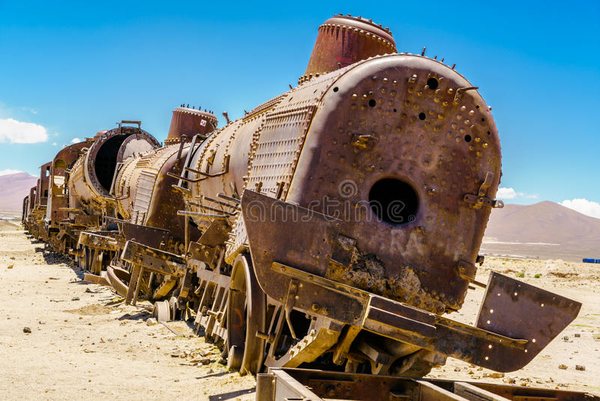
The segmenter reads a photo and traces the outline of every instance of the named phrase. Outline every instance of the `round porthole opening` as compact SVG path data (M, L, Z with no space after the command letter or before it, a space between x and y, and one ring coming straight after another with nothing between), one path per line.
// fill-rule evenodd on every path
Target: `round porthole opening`
M386 178L376 182L369 191L369 205L378 220L395 226L408 224L414 221L418 212L419 202L417 194L411 185L401 180L390 178Z

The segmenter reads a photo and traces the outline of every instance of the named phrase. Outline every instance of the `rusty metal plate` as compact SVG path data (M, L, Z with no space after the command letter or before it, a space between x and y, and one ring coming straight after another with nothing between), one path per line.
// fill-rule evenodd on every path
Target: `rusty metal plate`
M131 240L153 248L160 248L161 243L166 244L168 241L170 234L168 230L124 222L119 222L122 226L122 230L125 240Z
M417 309L404 306L399 302L374 296L362 326L369 331L498 371L514 371L524 366L567 324L576 316L579 304L539 289L505 278L502 282L508 291L515 291L509 284L517 286L523 294L524 306L514 307L507 305L506 313L515 313L520 317L508 321L508 326L518 325L521 320L530 319L528 323L532 331L541 321L542 331L546 330L547 334L516 330L509 332L502 330L504 326L483 328L470 326ZM322 303L324 298L313 286L324 280L333 248L333 243L343 223L330 217L253 192L245 191L241 204L255 270L262 288L269 296L282 302L287 298L291 275L295 270L297 279L304 281L304 289L311 289L313 296L311 301L299 292L293 307L310 313L323 314L323 309L309 309L310 302ZM364 311L364 303L358 295L344 295L336 290L328 292L338 305L330 308L330 318L358 325L357 319ZM550 315L539 321L531 318L529 298L545 302L545 312ZM553 318L555 300L562 300L566 307L576 308L563 317ZM500 278L491 281L490 287L495 295ZM556 318L562 324L545 330L544 325L551 324ZM288 265L279 271L273 267Z
M283 298L287 293L289 278L282 275L272 273L271 268L274 262L294 267L312 274L324 277L332 254L332 239L336 238L339 227L339 222L333 218L262 195L252 191L246 190L242 198L241 206L248 237L254 267L261 287L268 295L276 299Z
M89 273L84 273L84 280L82 281L85 281L89 283L101 285L106 286L111 286L110 282L108 281L107 277L101 275L97 275Z
M575 319L581 307L581 303L569 299L497 273L491 272L485 295L477 320L477 327L513 338L520 338L529 340L524 351L516 352L507 359L507 363L514 364L518 360L525 364L538 353L570 323Z
M170 275L182 277L185 272L185 268L186 260L178 255L152 248L131 240L126 243L121 255L121 259L142 266L144 270L164 275Z
M128 284L131 278L131 274L127 271L118 267L113 266L109 265L106 270L107 274L107 279L111 285L118 294L124 298L126 297L128 290Z
M261 129L254 138L252 145L254 149L249 166L248 177L246 188L273 195L272 196L284 199L294 177L300 154L304 151L303 146L311 128L312 120L319 106L319 100L324 92L337 78L340 73L336 71L299 86L290 91L271 109L266 114Z

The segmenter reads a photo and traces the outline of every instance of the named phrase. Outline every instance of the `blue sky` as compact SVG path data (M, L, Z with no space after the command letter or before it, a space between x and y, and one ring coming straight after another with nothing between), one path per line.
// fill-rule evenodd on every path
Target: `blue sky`
M337 13L365 16L392 29L399 51L418 53L427 45L427 56L443 57L476 86L492 109L500 133L503 150L502 195L507 202L527 204L545 200L560 202L582 199L569 205L600 217L600 130L597 120L600 115L600 1L560 2L400 2L329 2L325 3L279 2L111 2L20 2L0 0L0 171L19 170L38 175L38 167L74 138L92 137L99 130L113 127L122 119L141 119L143 127L162 141L166 137L172 109L183 103L214 110L218 117L224 109L233 118L286 90L304 71L320 24Z

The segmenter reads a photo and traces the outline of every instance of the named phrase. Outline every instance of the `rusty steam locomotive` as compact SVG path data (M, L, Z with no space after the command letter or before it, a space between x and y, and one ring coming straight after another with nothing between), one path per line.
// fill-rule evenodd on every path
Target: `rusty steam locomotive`
M501 175L501 155L498 132L489 107L474 86L442 60L398 52L391 31L362 18L338 15L321 25L308 66L297 86L251 110L239 119L217 129L217 119L211 112L182 106L175 110L164 147L132 120L60 151L51 163L43 165L41 178L24 202L23 222L31 233L114 287L131 304L142 298L154 301L158 319L192 318L208 339L222 345L230 367L250 374L267 367L313 367L378 374L422 376L449 356L500 371L517 370L526 364L576 317L581 304L492 272L487 284L475 281L478 252L491 209L503 205L495 199ZM443 315L460 309L470 286L486 287L476 326L459 323Z

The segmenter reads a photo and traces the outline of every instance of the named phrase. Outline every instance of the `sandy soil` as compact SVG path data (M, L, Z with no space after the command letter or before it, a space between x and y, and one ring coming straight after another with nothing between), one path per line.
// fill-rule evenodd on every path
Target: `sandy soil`
M583 258L596 258L600 251L596 248L592 250L583 246L571 245L564 245L553 243L533 243L503 242L484 238L480 253L486 255L497 257L507 257L537 259L545 259L562 260L576 263L581 262Z
M491 270L495 271L580 302L583 304L578 317L528 365L519 371L503 374L475 366L449 358L446 365L433 371L429 377L492 382L528 386L587 391L600 394L600 265L568 262L560 260L543 260L512 258L487 257L485 263L478 271L476 280L486 283ZM474 324L484 293L483 289L469 291L465 304L459 313L448 317L470 324ZM577 365L584 370L577 370Z
M0 228L0 281L2 288L0 295L0 392L2 399L117 399L138 400L159 399L254 400L255 378L227 372L217 349L192 333L192 328L183 322L170 323L181 335L174 334L161 324L147 325L146 320L151 314L143 307L126 306L107 288L83 282L81 272L70 267L65 260L43 251L45 246L28 239L20 228L4 222ZM430 376L466 380L478 380L555 388L589 390L600 394L600 266L553 261L489 258L478 274L478 280L485 281L490 269L514 276L524 276L523 280L584 303L579 317L525 369L504 376L454 360L433 372ZM473 323L483 290L471 291L460 316L451 317ZM576 365L585 366L585 371L576 370ZM567 369L558 368L562 363Z
M219 363L220 353L215 347L192 333L192 329L182 321L169 324L182 334L177 336L160 324L149 326L144 321L152 315L144 309L123 305L108 288L83 282L81 272L73 269L62 259L43 252L43 243L33 243L19 230L8 231L4 224L0 236L0 282L2 286L0 299L0 399L48 399L53 400L100 399L147 400L153 399L238 400L254 400L255 379L251 376L241 377L236 373L228 373L225 365ZM27 326L32 333L23 332Z

